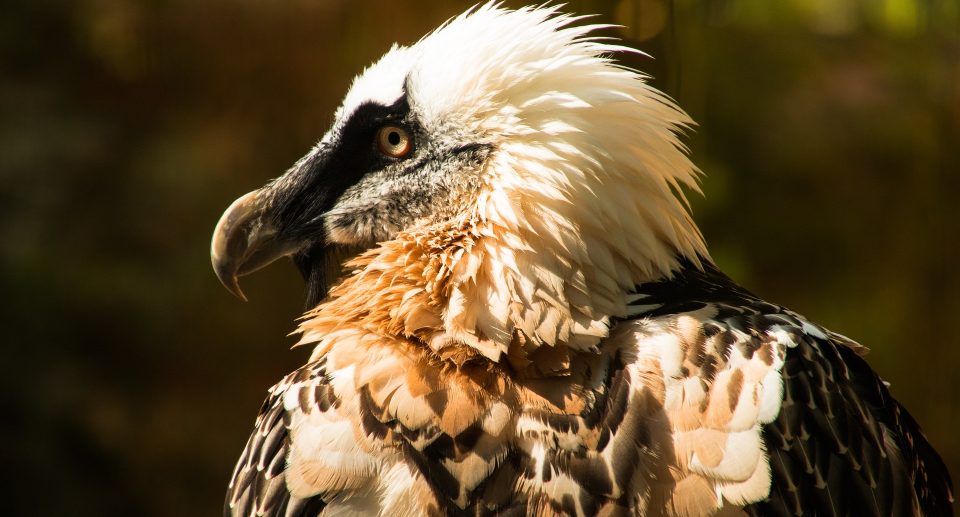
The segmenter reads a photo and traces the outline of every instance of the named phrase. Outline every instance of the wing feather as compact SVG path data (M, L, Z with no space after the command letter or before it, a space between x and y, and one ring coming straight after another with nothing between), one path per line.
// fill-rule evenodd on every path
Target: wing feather
M790 515L953 515L950 477L941 459L933 450L913 419L891 396L887 387L861 357L859 349L849 346L846 339L809 338L788 356L784 370L785 394L782 410L777 420L765 428L764 435L770 449L775 485L768 498L747 509L753 515L783 514Z
M289 375L269 390L269 394L262 406L251 434L234 470L225 500L224 515L230 517L311 517L319 514L325 505L319 497L297 498L288 491L286 480L286 464L291 442L290 437L290 414L284 406L284 399L288 390L296 389L305 382L316 384L325 382L324 362L318 361L307 365Z
M701 360L698 374L689 367L665 376L668 395L685 378L683 395L701 395L689 379L698 375L704 382L704 403L715 408L700 420L689 402L670 414L677 430L674 434L680 470L707 477L722 474L703 467L716 462L721 447L694 433L698 423L709 429L742 428L753 422L762 439L758 445L736 448L741 456L746 449L763 450L762 463L769 463L769 489L764 497L757 498L758 490L748 494L719 482L721 495L732 504L754 503L744 509L752 515L953 515L951 481L943 463L908 413L892 398L887 387L861 357L867 349L847 338L826 330L781 307L763 301L731 281L707 261L703 271L689 264L672 279L638 288L633 317L655 323L663 319L692 317L701 322L711 360ZM764 370L749 367L758 355L768 362L770 352L775 354L758 393L758 413L744 396L750 393L748 376L757 379ZM744 379L735 405L732 396L739 381L734 372L743 371ZM727 350L710 344L716 335L726 335ZM731 396L729 413L722 405L724 386ZM747 482L755 489L763 484L755 478ZM703 345L687 347L702 355ZM696 325L678 325L678 331ZM698 462L684 460L696 454ZM732 416L745 409L741 419ZM668 413L672 399L667 395Z

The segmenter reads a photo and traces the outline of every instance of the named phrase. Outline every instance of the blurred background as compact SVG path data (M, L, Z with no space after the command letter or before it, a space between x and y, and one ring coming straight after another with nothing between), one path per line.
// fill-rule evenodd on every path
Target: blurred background
M3 512L15 515L211 515L219 513L225 486L268 387L304 361L308 351L287 349L302 302L302 282L288 261L244 280L250 303L240 303L221 288L209 266L208 239L219 216L233 199L282 173L324 133L351 78L396 41L410 43L472 2L431 1L241 0L22 0L0 6L0 291L3 295L0 378L0 458L5 472ZM950 0L710 0L588 0L568 2L568 11L600 14L599 21L625 25L615 33L654 58L632 57L625 63L648 73L701 124L688 138L695 162L708 174L694 209L719 264L747 287L873 348L869 358L960 478L960 335L960 270L955 264L960 247L960 4Z

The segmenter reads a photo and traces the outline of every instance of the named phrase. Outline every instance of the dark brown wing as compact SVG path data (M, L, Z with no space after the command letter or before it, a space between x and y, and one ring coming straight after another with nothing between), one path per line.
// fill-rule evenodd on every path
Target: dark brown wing
M645 295L642 304L653 304L646 315L679 313L710 304L720 309L717 318L740 326L743 332L764 331L766 315L777 314L777 326L793 325L798 345L788 350L784 367L784 399L777 420L763 429L772 472L772 484L769 498L746 508L751 515L858 515L906 515L953 516L951 479L943 462L907 411L892 397L886 385L860 355L865 349L859 345L804 321L799 315L764 301L737 285L706 259L703 271L689 263L670 280L639 286L637 292Z
M784 400L778 419L765 428L764 436L770 458L773 481L769 498L748 508L751 515L849 515L868 516L916 515L947 516L953 515L950 477L942 461L923 435L917 424L901 405L891 397L887 387L854 349L837 339L806 340L789 352L784 369Z
M224 504L224 515L228 517L252 517L256 516L275 517L312 517L320 514L325 505L319 497L302 499L291 496L287 488L285 477L286 461L289 448L289 415L283 404L284 395L291 386L307 381L322 382L326 375L323 362L319 361L305 366L287 376L270 390L270 394L264 402L256 421L254 429L234 470Z

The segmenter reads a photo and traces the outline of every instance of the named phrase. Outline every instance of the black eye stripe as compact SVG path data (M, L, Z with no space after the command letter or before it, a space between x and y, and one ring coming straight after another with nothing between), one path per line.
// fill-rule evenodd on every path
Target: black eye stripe
M393 124L399 126L403 120L407 118L410 110L406 94L393 104L388 106L372 102L362 104L356 108L342 127L339 140L344 143L351 139L356 139L366 133L372 134L385 125Z
M297 175L296 188L279 189L274 203L283 207L274 214L277 227L302 227L315 217L316 213L327 210L331 204L351 186L360 181L366 174L383 166L385 158L376 150L374 138L378 130L385 124L399 125L409 114L409 105L405 95L389 106L371 102L360 105L343 124L332 141L323 145L319 152L296 165L296 170L291 172Z

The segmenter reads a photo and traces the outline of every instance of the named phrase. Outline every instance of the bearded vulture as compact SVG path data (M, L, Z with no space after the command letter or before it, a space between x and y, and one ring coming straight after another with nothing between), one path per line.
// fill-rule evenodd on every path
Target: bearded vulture
M950 515L953 497L946 467L912 418L863 359L864 347L743 289L714 265L682 192L698 190L698 173L677 135L693 122L672 101L611 57L617 52L637 52L590 34L595 28L550 6L512 10L490 3L461 14L410 47L396 46L353 81L328 134L285 174L234 202L222 216L212 240L212 262L226 288L242 297L236 278L290 255L308 282L308 310L298 325L299 343L314 347L308 362L271 388L229 484L225 512L235 516L378 515Z

